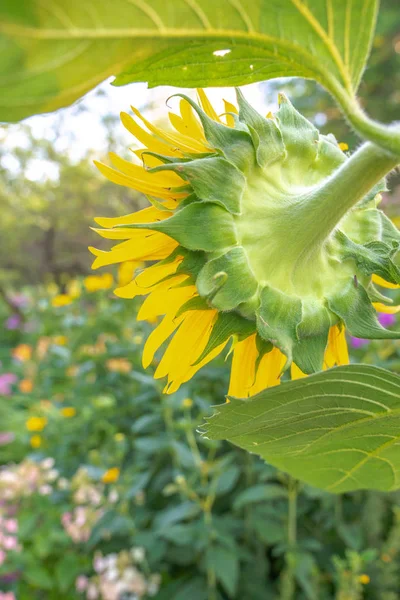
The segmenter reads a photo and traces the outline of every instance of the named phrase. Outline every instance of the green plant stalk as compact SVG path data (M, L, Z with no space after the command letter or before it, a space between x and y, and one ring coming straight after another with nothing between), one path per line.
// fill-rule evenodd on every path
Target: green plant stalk
M400 125L396 123L387 125L371 119L362 109L356 98L345 91L330 78L330 85L338 104L347 120L361 138L374 143L383 149L395 155L400 159Z
M322 187L318 187L304 198L304 202L300 204L292 224L297 230L295 251L299 257L298 261L305 259L309 260L311 254L320 248L322 243L327 239L347 212L356 204L377 184L400 163L400 156L396 156L383 150L377 145L368 142L363 145L341 166L329 177Z
M289 478L288 487L288 544L290 552L294 552L296 548L297 544L297 507L298 485L297 481L292 478Z
M298 483L296 480L289 476L287 481L288 503L287 537L288 549L285 556L286 564L281 583L281 600L294 600L296 588L295 577L296 554L297 540L297 507Z

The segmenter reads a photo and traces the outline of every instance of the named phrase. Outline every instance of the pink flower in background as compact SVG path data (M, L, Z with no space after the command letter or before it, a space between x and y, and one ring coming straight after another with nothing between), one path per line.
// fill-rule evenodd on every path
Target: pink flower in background
M11 386L17 382L17 377L15 374L11 373L5 373L1 375L0 376L0 395L1 395L7 396L12 394Z
M13 330L18 329L21 324L21 319L19 315L17 314L12 314L5 322L5 328L9 330Z
M0 446L3 446L8 444L14 441L15 437L15 434L12 432L0 432Z
M18 543L16 537L10 536L6 536L3 540L3 547L7 550L11 551L12 550L16 550L18 546Z
M18 530L18 523L16 519L7 519L4 523L4 529L9 533L16 533Z
M0 600L16 600L16 598L13 592L1 592L0 590Z
M88 586L89 582L88 578L86 576L82 575L81 575L79 576L78 576L75 582L75 586L77 591L80 592L82 592L86 590Z
M393 326L396 322L396 316L393 314L380 313L378 318L380 323L383 327L389 327Z
M369 344L370 342L370 340L364 339L362 338L350 337L350 343L353 348L358 349L363 347Z
M29 299L25 296L22 294L15 294L11 299L11 303L16 307L20 308L25 307L28 303Z

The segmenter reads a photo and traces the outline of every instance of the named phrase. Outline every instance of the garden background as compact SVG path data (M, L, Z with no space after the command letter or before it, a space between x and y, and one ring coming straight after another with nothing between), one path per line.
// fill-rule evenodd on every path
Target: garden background
M336 497L304 485L300 489L282 473L229 444L207 441L195 432L213 406L223 401L230 366L221 360L215 361L172 396L162 395L162 384L141 368L142 347L150 326L136 320L136 302L118 299L112 294L113 282L124 282L139 265L125 264L118 270L92 275L87 247L96 237L90 230L94 217L130 213L146 204L144 196L107 182L93 167L93 158L104 158L108 150L127 151L130 141L119 124L118 113L134 103L154 120L162 120L166 112L164 101L172 89L147 90L141 83L114 89L106 83L72 107L50 116L41 116L2 128L0 150L0 400L0 600L148 599L167 600L364 599L395 600L400 598L400 493L361 492ZM400 16L396 0L383 1L371 60L360 93L373 118L386 122L400 119ZM332 132L353 151L357 143L330 97L314 82L280 80L245 88L249 101L263 112L275 108L277 92L283 89L297 107L325 133ZM400 373L400 343L350 339L352 360L382 366ZM385 212L400 223L400 174L390 178L391 192L384 195ZM288 551L288 528L293 526L293 498L297 498L296 551ZM232 99L232 90L211 90L211 97ZM386 325L394 325L394 315L384 315ZM295 572L295 586L287 574L292 566Z

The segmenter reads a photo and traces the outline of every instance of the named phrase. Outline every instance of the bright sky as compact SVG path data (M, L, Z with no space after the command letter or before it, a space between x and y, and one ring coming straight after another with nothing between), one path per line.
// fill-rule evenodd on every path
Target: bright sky
M35 116L23 121L31 126L35 137L53 139L56 149L60 151L68 150L72 157L79 158L89 149L93 149L104 155L107 149L106 130L100 123L101 118L110 114L118 116L121 111L129 112L131 104L143 110L143 114L154 122L165 117L168 109L165 102L171 95L180 91L195 98L195 91L165 86L149 89L146 84L136 83L121 87L110 86L111 78L72 106L60 110L55 113ZM27 141L20 124L15 124L7 127L0 135L0 142L11 150L5 161L5 165L13 170L17 168L17 162L13 155L13 148L26 145ZM246 97L253 106L263 114L278 107L276 103L267 105L266 101L267 93L266 84L252 84L242 88ZM235 101L235 93L233 88L208 88L207 93L218 113L224 112L223 99ZM32 179L39 179L57 176L56 164L38 160L33 164L28 176ZM118 123L118 132L123 144L126 140L126 146L132 145L133 137ZM177 106L178 100L170 99L169 107Z

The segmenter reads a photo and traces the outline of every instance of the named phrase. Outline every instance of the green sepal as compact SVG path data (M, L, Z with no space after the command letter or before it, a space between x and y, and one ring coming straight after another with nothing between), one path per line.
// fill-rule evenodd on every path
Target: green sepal
M207 142L230 161L234 165L241 170L244 171L254 163L254 149L250 133L247 128L242 122L238 127L235 119L235 127L233 128L217 122L212 119L190 98L183 94L175 94L187 101L197 113L202 124Z
M367 293L365 289L359 282L357 283L351 278L346 286L342 289L341 293L327 300L330 310L343 320L347 329L352 336L360 338L373 339L400 339L400 332L388 330L382 327L377 318L376 313L370 301Z
M393 246L389 246L385 243L380 241L373 241L363 245L360 245L353 242L344 234L338 230L336 236L340 243L340 251L342 260L353 259L361 273L368 276L376 274L388 281L395 284L400 283L400 271L390 258L396 250Z
M243 339L256 332L256 325L254 321L250 321L242 317L238 314L234 312L228 312L226 313L220 313L216 322L213 327L207 344L204 350L194 365L194 366L201 362L206 356L218 346L228 340L231 336L235 335Z
M195 296L195 297L190 299L181 306L176 315L176 319L177 318L187 311L196 310L211 310L211 308L208 304L205 299L199 296Z
M286 152L281 133L274 119L268 119L261 116L247 101L241 91L237 87L236 92L239 109L239 119L247 124L251 135L256 152L257 163L260 167L264 167L277 161L284 158Z
M236 244L236 236L234 223L232 215L219 205L203 201L192 203L165 220L151 223L140 223L123 226L129 228L148 229L161 232L171 237L184 247L190 250L211 252L225 249Z
M368 207L371 203L375 208L379 203L381 199L379 195L383 192L387 192L388 188L386 183L386 179L383 179L373 187L364 197L361 201L357 203L356 207L359 208Z
M331 319L328 310L320 305L309 302L303 302L302 319L297 328L298 341L295 341L293 348L293 360L302 371L307 374L311 374L322 370L323 366L325 352L328 340L329 330L331 326Z
M330 135L326 136L320 134L318 143L317 152L316 165L320 174L330 175L334 169L339 167L342 163L346 161L346 157L344 153L340 148L334 136Z
M167 165L161 165L148 170L151 172L157 172L165 170L171 170L189 181L194 192L199 199L220 204L233 214L240 214L241 210L241 201L246 184L246 180L244 176L232 163L221 157L211 157L183 163L175 163Z
M203 267L206 261L206 256L204 252L198 251L192 251L185 249L187 248L178 247L176 251L177 255L183 256L183 260L179 265L177 269L176 274L184 273L186 274L190 274L195 280Z
M301 321L302 315L302 303L300 298L288 295L276 289L266 285L261 291L260 296L260 305L256 312L257 326L257 330L261 337L271 342L285 354L288 360L286 366L289 366L292 360L292 355L293 345L297 338L297 328Z
M387 243L391 243L394 247L398 247L400 244L400 232L390 219L379 209L374 209L379 216L379 221L381 226L380 235L381 240Z
M353 210L344 218L340 225L340 229L356 244L364 244L368 242L378 240L391 245L400 243L400 233L388 217L380 210L376 208L367 208L360 210Z
M379 302L390 305L393 304L393 299L390 298L381 293L375 286L371 281L366 288L367 293L371 302Z
M290 160L295 160L304 163L309 163L315 160L317 156L319 133L317 129L304 117L298 112L284 94L279 94L279 109L276 114L280 127L284 144L288 153L290 153Z
M240 304L249 300L253 297L257 290L258 285L250 268L247 257L242 247L235 247L223 255L207 262L199 274L196 285L200 295L210 298L210 301L214 307L220 310L231 310L235 308ZM226 274L225 280L222 282L218 282L218 275L222 273Z
M256 338L256 347L258 352L258 356L256 362L255 368L255 372L257 373L260 363L263 357L267 354L273 350L273 344L269 341L262 339L257 333Z

